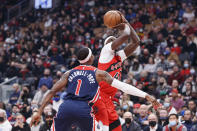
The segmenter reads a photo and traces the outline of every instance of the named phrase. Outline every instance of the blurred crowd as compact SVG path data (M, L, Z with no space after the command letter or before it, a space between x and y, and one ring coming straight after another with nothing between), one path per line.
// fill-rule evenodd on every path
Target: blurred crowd
M197 102L197 27L197 1L193 0L107 0L103 1L95 0L84 0L66 1L62 0L60 8L51 10L34 10L22 17L16 18L9 22L0 25L0 82L4 82L8 78L16 76L20 79L19 83L13 84L14 93L11 95L8 103L0 102L0 130L6 131L10 130L37 131L45 131L50 130L53 118L63 100L62 99L67 91L63 90L54 96L49 105L45 107L42 119L37 126L30 127L31 116L36 113L44 97L49 91L57 80L61 77L63 73L79 64L76 58L77 51L83 46L87 46L91 48L95 57L94 66L97 66L99 54L106 36L119 34L115 31L107 29L103 24L103 14L110 9L117 9L121 11L140 37L141 41L140 47L141 51L140 55L130 57L124 61L122 70L123 76L122 81L131 84L144 91L156 97L162 105L161 109L156 110L148 103L143 99L125 94L119 91L113 99L123 127L123 131L157 131L171 131L197 131L197 110L196 106ZM70 128L74 131L81 131L74 125ZM122 47L127 46L125 42Z

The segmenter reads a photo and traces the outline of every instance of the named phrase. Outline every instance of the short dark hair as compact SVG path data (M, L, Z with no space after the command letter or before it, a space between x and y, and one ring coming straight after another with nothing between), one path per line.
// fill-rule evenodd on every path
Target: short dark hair
M89 53L89 49L86 47L84 47L80 49L77 55L77 59L79 60L83 60L87 57Z
M177 120L178 119L178 115L173 113L174 114L170 114L168 118L168 121L171 116L176 116Z

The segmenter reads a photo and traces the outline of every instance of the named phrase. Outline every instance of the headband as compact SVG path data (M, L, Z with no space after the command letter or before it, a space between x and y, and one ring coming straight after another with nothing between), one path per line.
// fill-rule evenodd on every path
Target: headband
M115 39L117 38L113 36L110 36L106 38L104 42L104 45L106 45L108 40L112 38Z
M80 63L82 64L87 62L87 60L88 62L92 55L92 52L90 48L88 48L89 52L88 56L83 60L79 60Z

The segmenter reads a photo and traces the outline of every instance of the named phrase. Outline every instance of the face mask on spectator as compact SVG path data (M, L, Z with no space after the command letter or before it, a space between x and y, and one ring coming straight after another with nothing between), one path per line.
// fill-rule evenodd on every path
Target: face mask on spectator
M4 117L0 117L0 122L3 122L4 121Z
M193 70L192 68L190 71L191 74L194 74L195 72L194 68Z
M53 100L57 102L60 100L60 97L54 97Z
M168 118L166 117L160 117L160 120L166 120Z
M171 127L176 125L177 124L176 121L169 121L169 126Z
M171 67L175 65L175 63L173 62L171 62L169 63Z
M179 45L175 43L174 46L175 47L177 47Z
M12 116L16 117L17 113L12 112Z
M165 101L164 106L165 107L169 107L170 105L170 103L166 103Z
M164 83L165 82L163 82L158 83L160 84L161 87Z
M125 122L126 124L130 124L131 123L131 119L129 118L125 118Z
M188 68L189 66L189 64L184 64L184 68Z
M124 105L122 108L124 109L122 110L127 110L128 109L128 105Z
M154 127L156 125L156 121L150 121L149 124L149 126Z

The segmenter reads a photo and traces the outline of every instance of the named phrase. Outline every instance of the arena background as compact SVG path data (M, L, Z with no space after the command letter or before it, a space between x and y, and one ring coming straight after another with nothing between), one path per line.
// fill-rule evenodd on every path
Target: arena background
M146 130L149 125L148 114L155 113L157 117L153 115L157 120L157 124L164 127L168 123L167 118L169 114L174 113L179 115L179 125L184 125L188 131L197 131L197 115L196 111L197 85L196 69L197 61L197 0L0 0L0 100L0 108L6 111L8 121L7 125L0 122L0 131L9 131L5 127L11 124L14 131L16 124L16 117L19 112L24 118L25 130L30 130L29 124L32 114L36 112L41 103L43 98L55 82L60 78L63 73L79 64L76 58L77 51L84 46L91 47L96 58L93 66L97 66L100 51L103 46L103 42L107 36L112 35L118 36L118 31L107 29L103 23L103 14L109 10L117 10L121 11L140 37L141 41L140 47L141 51L139 55L134 55L125 60L123 66L123 74L122 81L135 86L140 89L156 97L160 101L163 106L161 110L156 111L143 99L118 92L114 99L114 103L123 126L123 131L132 123L136 128L130 127L136 130ZM46 108L43 114L43 119L37 127L32 127L31 130L34 131L50 129L51 120L57 111L58 107L62 101L62 96L67 93L63 91L57 94ZM131 112L132 122L125 124L125 117L123 114L127 111ZM80 131L74 124L72 130ZM3 113L0 109L0 118ZM123 48L127 43L120 47Z

